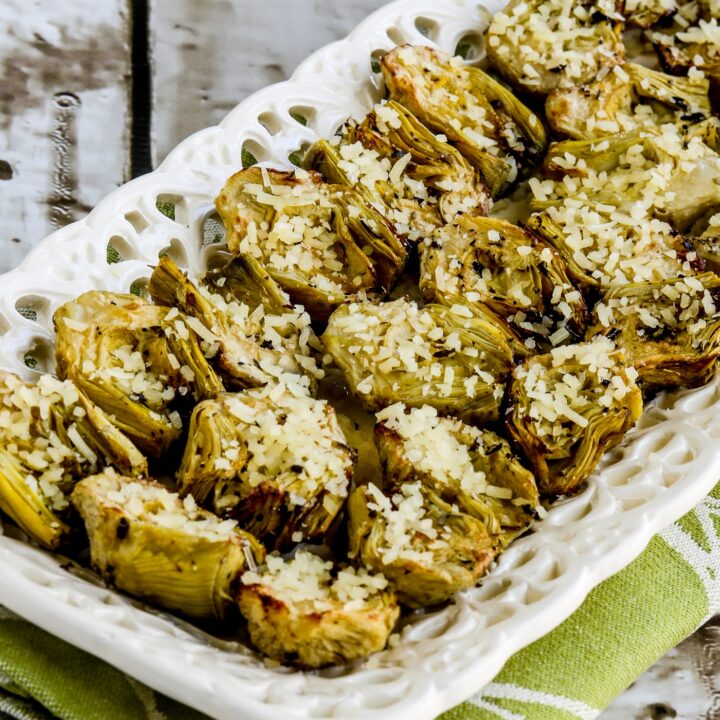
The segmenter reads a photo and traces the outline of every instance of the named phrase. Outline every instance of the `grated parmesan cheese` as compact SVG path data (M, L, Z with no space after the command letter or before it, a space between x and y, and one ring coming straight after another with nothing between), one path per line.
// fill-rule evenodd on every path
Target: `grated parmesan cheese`
M462 408L487 404L490 415L497 408L498 398L493 397L497 388L502 398L505 377L512 365L512 352L501 335L491 340L474 323L480 323L465 306L456 305L449 309L436 304L422 308L405 298L377 305L372 303L353 303L340 308L331 318L323 340L336 362L344 371L355 392L371 407L381 407L399 400L416 404L430 404L447 409L451 400L459 413ZM400 390L394 390L396 382Z
M398 434L403 446L402 453L418 472L428 474L444 483L455 486L472 495L484 494L487 490L488 484L485 472L474 467L470 451L481 452L483 445L481 431L456 419L439 417L437 410L427 405L419 408L408 409L403 403L397 403L377 413L376 418L382 425Z
M247 492L270 480L282 489L290 490L287 501L291 507L300 506L326 492L340 498L347 497L348 481L353 469L353 457L332 408L327 402L297 394L297 388L280 385L224 396L224 406L236 425L239 434L247 448L248 458L237 478L226 490L222 502L227 508L240 501L240 485ZM226 458L230 449L226 448L223 454Z
M55 511L65 510L68 506L66 494L80 475L96 472L100 466L100 460L76 425L86 414L76 387L71 381L60 381L49 375L42 375L35 385L26 384L15 375L3 372L0 376L0 441L6 451L15 457L28 472L22 478L30 490L36 493Z
M595 410L598 406L608 408L623 400L635 387L633 379L636 375L633 369L626 368L622 355L611 340L602 335L589 342L554 348L546 355L532 358L516 368L513 374L514 382L522 386L528 401L521 410L538 435L550 443L559 444L573 439L576 428L587 428L588 421L585 415L588 410Z
M495 14L487 31L487 40L491 61L513 75L523 87L532 91L547 92L555 88L582 84L597 76L603 68L612 67L622 61L622 42L613 34L609 20L623 20L616 14L613 0L601 0L585 3L576 3L565 0L514 0L501 12Z
M104 475L91 477L87 482L91 482L101 501L108 506L114 508L132 521L153 525L161 528L181 531L186 534L212 541L223 541L237 536L238 524L232 520L222 520L213 514L199 508L190 494L182 500L178 494L169 491L157 483L149 481L129 480L108 471Z
M534 186L536 201L546 208L543 213L562 238L564 255L603 288L630 283L659 281L668 276L694 273L692 265L678 250L681 245L670 219L687 205L687 188L692 188L699 208L717 192L715 183L720 180L720 157L697 137L686 141L675 125L664 125L658 132L640 131L637 142L619 154L616 168L610 171L587 168L578 173L576 167L560 181L549 180ZM616 140L624 143L627 135Z
M245 572L241 578L244 585L262 585L267 589L294 614L302 612L320 612L342 607L348 610L358 610L370 606L388 587L388 580L382 574L371 574L367 570L350 567L338 569L333 564L306 550L298 550L290 560L270 554L266 559L266 565L255 572Z
M418 483L404 483L399 490L390 497L386 496L376 485L368 485L368 492L372 498L367 508L381 516L384 522L383 543L379 543L376 549L383 563L389 565L399 560L405 560L422 564L432 564L434 560L433 549L440 549L447 546L447 536L437 527L425 506L421 489L422 485Z

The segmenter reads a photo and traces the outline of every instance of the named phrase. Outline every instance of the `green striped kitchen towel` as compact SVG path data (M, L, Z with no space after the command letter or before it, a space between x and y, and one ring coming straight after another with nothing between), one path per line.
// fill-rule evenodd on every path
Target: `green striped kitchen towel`
M641 556L623 571L600 585L565 623L512 658L494 681L475 697L443 715L440 720L592 720L644 670L720 610L720 484L696 509L654 538ZM0 608L0 715L21 720L199 720L205 717L162 696L106 664L57 639Z

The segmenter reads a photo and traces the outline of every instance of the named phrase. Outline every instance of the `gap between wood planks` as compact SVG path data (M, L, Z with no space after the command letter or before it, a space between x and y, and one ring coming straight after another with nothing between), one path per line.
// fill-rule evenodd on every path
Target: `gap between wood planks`
M147 0L130 0L131 34L131 117L130 140L130 173L133 178L152 171L151 136L152 110L152 66L150 55L149 5Z

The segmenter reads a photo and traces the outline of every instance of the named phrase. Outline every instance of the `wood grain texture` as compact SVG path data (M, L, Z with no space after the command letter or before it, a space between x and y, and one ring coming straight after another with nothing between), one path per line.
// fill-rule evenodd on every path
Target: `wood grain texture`
M31 247L54 229L83 216L107 193L126 179L128 148L129 19L125 0L74 0L65 3L54 0L4 0L0 4L0 198L0 273L16 265Z
M239 102L256 90L287 78L299 63L315 50L344 36L371 12L386 4L386 0L356 0L352 2L332 0L216 0L211 3L200 3L195 0L180 0L170 3L159 0L150 0L151 37L153 46L154 80L153 146L155 160L161 159L180 141L193 132L216 123Z

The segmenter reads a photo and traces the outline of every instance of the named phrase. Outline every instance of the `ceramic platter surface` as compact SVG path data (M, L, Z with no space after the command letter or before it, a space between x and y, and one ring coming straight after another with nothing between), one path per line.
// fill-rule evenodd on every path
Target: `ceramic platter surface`
M582 494L556 503L532 534L513 544L478 588L460 594L447 608L415 619L404 629L396 646L352 667L312 673L269 667L244 645L217 641L167 616L147 610L83 574L67 572L63 560L12 537L14 531L0 527L0 603L34 623L105 660L165 694L221 720L359 719L428 720L479 691L515 652L553 629L575 610L593 587L634 560L654 534L692 508L713 486L720 474L720 389L717 380L702 389L658 397L622 446L609 453ZM30 378L33 374L26 364L52 371L52 314L57 306L87 290L127 291L132 284L146 282L150 266L164 250L190 271L203 271L222 250L214 240L213 199L229 176L241 167L248 153L266 164L289 166L288 157L318 137L332 135L350 113L361 117L381 95L381 84L371 59L401 42L433 43L452 53L461 41L476 49L473 62L482 59L482 33L503 2L468 0L399 0L371 16L348 37L313 54L288 81L259 92L235 108L220 125L197 133L181 144L155 172L128 183L107 197L88 217L51 235L15 270L0 277L0 366ZM105 254L110 242L124 261L108 265ZM159 211L157 201L175 204L174 220Z

